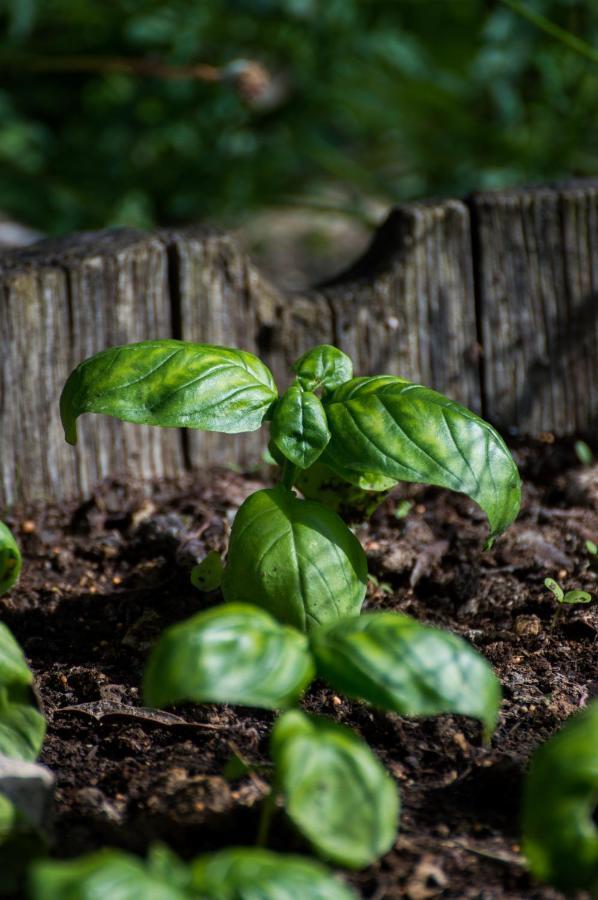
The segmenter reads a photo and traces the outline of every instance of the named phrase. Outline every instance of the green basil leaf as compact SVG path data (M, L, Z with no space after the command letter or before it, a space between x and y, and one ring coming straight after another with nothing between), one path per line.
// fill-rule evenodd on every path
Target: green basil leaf
M147 871L144 862L121 851L105 849L98 852L67 861L46 860L33 864L30 881L30 900L142 900L189 900L190 894L184 889L170 883Z
M76 418L84 413L104 413L129 422L170 427L183 427L230 433L253 431L260 427L278 395L269 369L253 354L234 349L174 340L161 340L137 343L108 349L84 361L71 374L62 392L60 408L66 438L69 443L76 443Z
M223 567L220 555L215 551L210 551L207 555L198 565L194 566L191 572L191 582L194 587L203 592L210 592L219 588L221 584L223 571Z
M352 378L353 369L351 359L337 348L331 345L319 345L308 351L295 362L291 369L298 375L298 380L305 390L314 391L321 387L328 391L332 390Z
M307 469L299 472L294 483L306 499L316 501L338 513L346 521L362 521L370 517L384 501L387 495L388 491L367 491L355 486L318 460Z
M11 532L3 522L0 522L0 595L11 589L17 581L21 572L22 560L18 546Z
M592 595L583 590L574 589L565 593L562 602L568 604L588 603L592 601Z
M308 716L299 711L290 711L282 716L274 726L271 742L272 756L277 768L277 781L284 794L287 814L320 855L336 863L352 868L364 867L389 850L394 843L398 824L399 804L397 786L364 741L349 729L324 718Z
M21 648L6 625L0 622L0 686L16 683L29 686L34 679L28 666Z
M158 707L173 705L184 701L205 702L220 702L267 708L286 707L295 703L313 677L315 669L306 638L303 634L279 623L262 609L242 604L225 604L198 614L190 619L169 628L162 634L149 659L144 678L144 698L148 705Z
M550 578L545 578L544 583L545 587L552 592L556 599L559 603L563 603L565 598L564 592L561 587L554 579Z
M32 761L39 755L45 734L45 721L42 715L38 712L33 703L33 696L29 687L20 684L0 685L0 754L8 757Z
M284 457L300 468L305 469L312 465L320 455L330 439L330 434L323 406L318 397L309 391L304 391L297 385L293 385L285 393L276 405L272 419L271 432L272 441Z
M280 485L275 488L256 492L243 503L234 521L222 586L225 599L230 602L252 603L267 609L279 620L304 631L316 626L345 616L358 614L364 599L367 585L367 563L364 551L352 532L336 514L314 502L299 499L290 491Z
M588 890L592 896L598 896L598 825L594 817L598 798L598 700L594 700L585 710L574 715L556 735L538 749L534 755L524 789L523 812L523 847L533 874L566 892L582 889Z
M344 620L313 632L311 642L319 673L336 689L354 698L364 699L378 707L410 716L429 716L444 713L460 714L475 717L482 722L487 734L491 734L496 724L501 696L500 684L489 663L461 638L447 631L422 625L405 614L387 612L369 614Z
M9 630L4 624L0 622L0 755L32 761L39 754L45 733L45 721L34 705L34 700L30 687L33 680L32 674L26 662L21 649Z
M267 850L248 848L234 848L197 858L192 864L192 886L207 900L355 900L356 894L319 863L297 856L277 854Z
M372 378L357 378L340 387L325 404L332 437L321 457L322 462L363 488L374 488L379 477L403 481L433 484L467 494L485 511L490 525L490 541L507 528L517 515L520 504L520 480L516 466L503 440L489 424L468 410L433 390L388 375Z

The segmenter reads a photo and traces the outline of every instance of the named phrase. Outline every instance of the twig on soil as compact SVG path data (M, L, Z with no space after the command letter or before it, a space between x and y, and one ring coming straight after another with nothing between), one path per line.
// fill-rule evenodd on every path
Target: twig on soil
M143 707L135 707L117 704L109 701L98 701L59 708L54 711L54 717L72 714L81 714L92 718L97 721L101 721L107 718L122 718L136 720L169 727L183 727L215 731L221 731L220 726L207 723L189 722L175 714Z

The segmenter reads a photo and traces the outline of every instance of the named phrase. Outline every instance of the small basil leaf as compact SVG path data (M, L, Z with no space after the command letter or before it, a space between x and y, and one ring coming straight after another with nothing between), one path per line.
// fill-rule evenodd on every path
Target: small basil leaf
M285 393L275 407L271 427L272 441L284 457L300 468L305 469L312 465L320 455L330 438L326 417L322 404L318 397L309 391L304 391L297 385L293 385Z
M271 751L277 770L277 782L284 793L286 811L295 825L307 838L319 854L335 863L354 868L366 866L391 848L395 840L398 822L399 803L396 785L366 744L352 731L327 719L308 716L299 711L289 711L277 721L272 733Z
M0 754L8 757L30 761L35 760L39 754L45 734L45 721L42 715L38 712L33 703L33 696L29 687L18 684L0 686Z
M507 528L519 511L521 489L517 468L503 440L489 424L468 410L433 390L388 375L374 378L357 378L340 387L325 404L331 435L331 439L321 457L322 462L363 488L374 488L374 479L381 476L399 481L429 483L464 493L476 502L486 513L490 526L489 543Z
M314 861L297 856L283 855L260 849L232 848L213 854L198 857L192 864L192 887L208 900L356 900L356 895L322 865Z
M143 342L107 349L84 361L71 374L62 392L60 408L66 438L69 443L77 443L76 418L84 413L104 413L129 422L170 427L183 427L232 433L256 430L260 427L277 395L270 370L254 355L240 350L173 340Z
M293 704L313 678L314 666L305 635L280 624L262 609L240 604L225 604L201 613L166 630L160 638L149 659L144 678L144 695L146 704L156 707L163 707L186 701L203 702L220 702L267 708L285 707Z
M268 610L279 620L304 631L344 616L358 614L364 599L367 585L367 563L364 551L352 532L336 514L314 502L301 500L281 485L273 489L259 491L250 496L239 509L232 528L228 557L222 586L225 599L229 602L254 603Z
M598 826L594 817L598 793L598 700L594 700L584 711L574 715L556 735L538 749L534 755L524 789L523 812L523 847L533 874L566 892L582 889L588 890L592 896L598 896Z
M566 592L563 598L563 603L569 604L588 603L592 601L592 595L585 591L576 589Z
M11 532L3 522L0 522L0 595L11 589L17 581L19 577L22 565L22 558L17 544Z
M203 592L210 592L219 588L221 584L223 571L223 567L220 555L215 551L211 551L198 565L194 566L191 572L191 582L194 587Z
M316 501L338 513L346 521L362 521L370 517L386 498L388 491L367 491L357 487L318 460L307 469L298 473L294 483L306 499ZM394 481L389 483L394 486Z
M308 351L293 364L292 369L297 375L300 383L305 390L314 391L321 387L328 391L332 390L350 379L353 371L351 359L336 347L329 345L319 345Z
M190 894L185 890L148 872L143 861L120 851L108 849L67 861L44 860L33 865L30 878L30 900L140 900L145 897L154 900L188 900Z
M0 622L0 685L4 685L16 683L29 686L33 681L33 677L20 647L7 626Z
M468 715L480 720L488 734L492 733L496 723L501 696L500 684L488 662L461 638L447 631L422 625L406 615L390 612L368 614L338 622L312 633L311 642L319 673L336 689L354 698L364 699L378 707L411 716L428 716L446 713Z
M550 578L545 578L544 583L545 587L552 592L555 597L560 604L564 601L564 593L561 587L554 579Z

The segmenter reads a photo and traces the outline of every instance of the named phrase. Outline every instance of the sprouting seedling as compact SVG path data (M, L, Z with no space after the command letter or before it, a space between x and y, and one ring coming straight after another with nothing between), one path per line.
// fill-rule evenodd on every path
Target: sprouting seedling
M559 584L553 579L549 577L544 580L545 587L553 593L559 605L557 608L552 621L553 628L559 620L563 604L572 605L590 603L593 598L587 591L576 589L565 592Z
M130 422L233 433L255 430L270 423L270 452L282 469L279 486L254 493L242 505L234 521L222 586L226 601L260 603L280 619L305 630L360 612L367 587L366 555L354 535L334 510L311 499L309 474L318 465L349 484L371 492L384 492L400 481L430 483L467 494L486 512L490 527L489 544L515 519L520 506L520 480L514 461L498 433L483 419L431 389L388 375L353 379L350 357L332 346L322 345L304 354L294 365L295 381L280 397L270 371L255 355L234 349L169 340L138 343L106 350L79 364L66 382L60 404L67 441L76 443L76 419L83 413L105 413ZM292 488L298 483L307 499L298 499Z
M591 449L585 441L577 440L574 445L575 452L581 465L589 466L593 463L593 454Z

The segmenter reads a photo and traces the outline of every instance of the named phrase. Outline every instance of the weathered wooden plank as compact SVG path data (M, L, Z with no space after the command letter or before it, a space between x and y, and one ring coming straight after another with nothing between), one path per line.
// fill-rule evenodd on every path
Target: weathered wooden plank
M351 269L324 289L333 311L336 344L353 358L356 370L362 374L382 372L394 374L426 384L477 411L481 405L469 212L461 201L448 200L436 203L406 205L395 208L381 227L368 251Z
M479 194L472 198L478 315L483 347L483 381L486 415L499 427L532 434L549 431L561 436L575 433L596 434L598 407L598 354L597 350L598 294L598 184L584 181L573 186Z
M63 442L57 404L62 386L72 368L87 356L105 347L153 337L169 337L172 329L166 248L159 239L125 230L42 243L26 252L5 257L0 274L4 295L0 310L2 354L0 365L0 437L2 480L0 507L8 506L17 499L27 501L44 498L85 495L98 481L110 475L149 478L180 473L183 463L179 432L128 425L101 416L81 421L79 446L74 450ZM18 413L10 401L16 397Z

